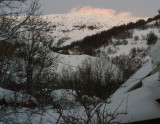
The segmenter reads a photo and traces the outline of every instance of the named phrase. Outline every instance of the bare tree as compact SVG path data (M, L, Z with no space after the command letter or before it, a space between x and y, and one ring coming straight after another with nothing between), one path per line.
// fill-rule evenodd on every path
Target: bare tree
M0 3L0 49L0 80L1 84L0 85L3 87L5 87L6 82L9 82L12 76L14 77L15 76L14 73L18 70L19 60L16 55L16 49L20 49L19 48L22 44L17 43L17 32L22 26L38 8L38 2L39 1L35 0L32 2L27 3L27 0L1 0ZM23 11L22 7L23 5L27 5L29 7L26 7ZM23 18L22 16L23 13Z
M51 35L52 28L52 24L48 22L41 17L40 16L37 11L39 7L37 0L32 1L22 0L0 0L0 87L12 90L14 88L7 87L7 83L15 83L26 84L27 88L26 89L27 93L34 95L34 99L38 93L40 97L39 96L38 102L42 102L46 103L48 99L50 99L49 94L45 88L48 88L54 77L55 62L52 60L58 57L54 57L54 53L50 49L51 44L52 46L53 39ZM21 113L21 114L25 113L26 114L29 112L25 111L21 112L21 110L18 110L19 104L14 103L10 104L11 108L7 108L8 104L4 99L0 99L1 103L3 103L4 107L2 105L0 108L0 112L4 113L4 115L1 114L0 121L6 123L18 123L18 118L16 115ZM28 118L27 123L29 123L33 116L37 111L33 113L30 111ZM13 85L15 90L19 91L24 89L17 89L17 85ZM16 94L13 93L15 100L20 98ZM12 118L14 114L15 116L14 121ZM42 100L42 97L47 99L47 100ZM24 7L26 9L21 9ZM11 110L13 106L13 111Z
M87 59L82 62L82 66L79 66L75 73L74 80L73 78L75 84L74 89L78 89L76 91L82 90L83 94L86 94L90 96L94 96L94 95L102 98L104 97L108 97L121 85L122 81L122 76L119 70L115 65L110 63L106 58L99 58L94 60L88 59Z
M23 83L26 84L26 92L35 96L38 95L40 100L41 97L46 97L46 100L38 101L41 102L47 102L47 98L49 100L48 92L46 95L48 96L45 96L45 90L47 90L50 85L50 84L54 79L54 71L56 67L56 62L53 60L57 59L57 56L50 50L50 46L51 46L53 42L52 33L52 24L43 19L44 18L39 15L35 15L30 17L22 27L19 36L20 37L19 42L25 45L19 50L19 54L23 55L22 56L22 69L24 73L24 78L25 78Z
M22 28L21 27L30 17L37 9L38 1L36 0L27 3L27 0L1 0L0 3L0 32L1 36L0 37L0 41L8 40L9 39L13 37L18 29ZM24 16L22 17L20 19L20 16ZM24 7L27 6L29 7ZM22 9L25 8L27 9Z

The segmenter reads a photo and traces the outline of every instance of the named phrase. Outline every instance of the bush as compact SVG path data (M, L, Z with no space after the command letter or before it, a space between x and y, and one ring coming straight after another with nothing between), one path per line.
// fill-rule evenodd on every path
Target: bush
M138 41L139 39L139 37L138 36L134 36L134 41Z
M112 64L106 62L107 60L108 59L100 58L93 61L91 59L87 59L83 61L81 67L80 65L76 71L71 70L69 73L70 69L62 70L63 75L61 80L62 82L60 83L64 85L63 88L72 89L79 93L80 96L87 95L91 97L95 96L101 98L105 98L110 96L122 83L121 77L121 73L118 70L118 68ZM65 71L65 75L64 73Z
M123 40L123 45L127 45L128 43L128 41L127 40Z
M149 32L151 33L147 34L147 45L151 45L156 43L158 38L157 37L154 33L155 32Z
M135 47L131 49L130 54L132 57L135 57L137 52L136 48Z
M115 58L111 61L120 69L122 76L123 82L124 82L130 77L142 66L142 62L141 59L130 58L129 56L120 56ZM136 50L135 47L134 49L133 47L133 54Z

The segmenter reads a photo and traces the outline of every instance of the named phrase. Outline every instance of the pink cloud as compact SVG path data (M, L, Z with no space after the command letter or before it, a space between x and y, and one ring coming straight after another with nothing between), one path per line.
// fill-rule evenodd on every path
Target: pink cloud
M75 8L71 9L69 13L75 13L90 14L95 14L104 15L112 17L123 18L131 18L132 17L133 19L133 15L129 12L122 12L118 13L114 10L110 9L96 8L94 8L90 6L85 6L81 8Z
M86 7L78 8L74 8L70 10L70 13L77 13L90 14L99 14L103 15L114 16L116 12L114 10L108 9L94 8L90 6L84 6Z

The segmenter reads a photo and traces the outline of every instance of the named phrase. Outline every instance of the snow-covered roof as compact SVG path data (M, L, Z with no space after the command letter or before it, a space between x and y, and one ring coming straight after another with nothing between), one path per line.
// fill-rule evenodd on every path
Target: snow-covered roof
M152 62L150 61L148 62L142 67L134 74L118 89L113 95L112 98L113 99L120 96L121 95L122 95L129 91L130 89L136 85L145 77L151 72L153 68L152 66Z
M123 123L133 122L140 121L155 119L160 118L160 105L156 100L160 98L160 83L158 80L158 76L159 72L154 73L149 76L150 72L152 72L152 63L153 62L149 61L138 71L132 76L123 84L121 88L116 91L111 98L111 103L109 106L109 107L113 112L120 104L120 106L117 111L118 112L124 112L126 109L127 113L126 115L119 115L117 119ZM130 91L130 89L139 83L140 81L142 84L142 86L134 89L135 90Z

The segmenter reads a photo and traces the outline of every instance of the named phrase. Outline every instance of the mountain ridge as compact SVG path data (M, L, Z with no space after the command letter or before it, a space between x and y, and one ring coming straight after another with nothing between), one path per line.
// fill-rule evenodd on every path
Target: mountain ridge
M89 14L71 13L67 13L65 14L56 14L44 15L47 19L53 23L54 28L53 35L55 39L55 44L54 42L53 46L60 47L64 46L69 45L73 42L85 38L86 36L90 36L101 32L109 29L113 27L131 22L134 22L141 18L136 18L120 19L117 18L104 15L94 14Z

